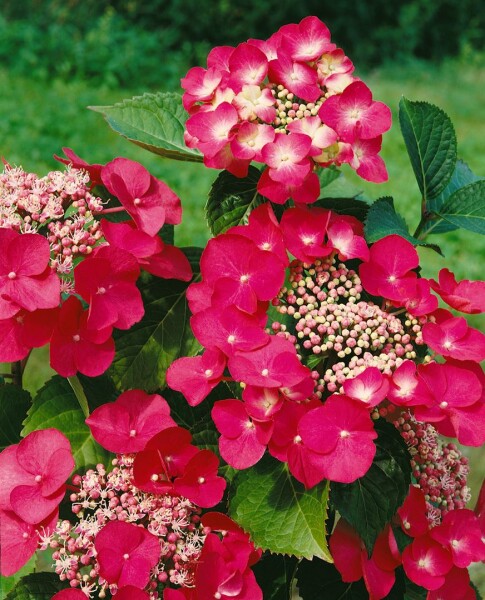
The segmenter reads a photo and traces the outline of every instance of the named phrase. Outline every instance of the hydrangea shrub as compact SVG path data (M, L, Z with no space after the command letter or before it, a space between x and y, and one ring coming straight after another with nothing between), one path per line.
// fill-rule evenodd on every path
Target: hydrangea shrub
M167 159L199 162L218 171L204 210L212 236L205 248L177 248L173 228L181 222L183 204L174 191L134 161L119 157L105 165L91 164L66 147L61 168L42 177L6 163L0 181L0 361L13 364L0 388L0 406L5 422L1 435L0 472L1 575L10 578L7 599L234 600L344 598L453 600L478 598L467 569L474 562L485 561L485 487L473 511L467 479L470 465L457 444L477 447L485 444L485 334L469 325L464 315L485 312L485 281L459 280L445 267L432 280L422 276L417 246L440 252L426 237L461 227L485 235L485 185L457 157L457 144L451 120L436 106L402 98L399 113L401 130L422 197L422 217L412 235L389 197L372 200L347 192L343 171L348 168L377 185L388 177L380 152L384 133L391 127L391 112L354 73L353 62L332 42L327 26L314 16L295 24L286 25L266 40L249 39L236 47L216 47L207 56L207 68L193 67L182 79L183 94L149 94L97 109L120 135ZM22 388L22 373L31 350L49 344L50 366L58 373L32 399Z

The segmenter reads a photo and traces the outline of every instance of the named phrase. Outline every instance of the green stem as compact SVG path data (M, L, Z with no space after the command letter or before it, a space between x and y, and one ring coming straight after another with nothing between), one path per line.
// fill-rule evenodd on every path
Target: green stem
M77 399L85 417L85 418L89 418L89 410L88 401L84 391L82 385L77 376L67 378L70 385Z

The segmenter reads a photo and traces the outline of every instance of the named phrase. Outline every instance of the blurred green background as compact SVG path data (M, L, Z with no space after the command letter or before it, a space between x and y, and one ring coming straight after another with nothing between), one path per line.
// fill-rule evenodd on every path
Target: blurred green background
M209 234L202 213L209 186L217 173L198 164L172 162L153 156L115 135L97 114L85 109L89 105L106 105L147 91L178 90L180 79L192 65L204 65L207 53L213 45L236 44L249 38L266 38L284 24L311 14L319 16L330 28L333 40L344 49L356 66L356 72L371 88L375 97L392 107L395 126L384 137L383 153L390 175L389 182L380 186L363 182L349 170L343 170L371 198L394 195L396 208L404 214L413 232L419 219L420 197L397 123L397 105L402 94L412 100L428 100L447 111L456 128L460 155L478 175L485 175L485 131L482 111L485 98L485 15L482 0L405 0L397 3L386 0L297 1L219 0L204 3L199 0L117 0L2 0L0 12L0 155L10 163L41 174L58 167L53 155L66 145L90 162L106 162L120 154L139 161L174 188L184 204L184 222L175 230L178 245L203 245ZM482 279L485 260L485 238L460 230L432 238L442 246L446 259L426 249L419 249L425 276L436 276L438 269L449 265L459 278ZM46 350L33 353L26 372L26 385L35 392L49 376ZM475 496L484 473L485 455L483 449L466 450L473 462L471 485ZM485 593L485 574L481 568L474 570L474 579ZM471 324L484 329L483 316L474 316Z

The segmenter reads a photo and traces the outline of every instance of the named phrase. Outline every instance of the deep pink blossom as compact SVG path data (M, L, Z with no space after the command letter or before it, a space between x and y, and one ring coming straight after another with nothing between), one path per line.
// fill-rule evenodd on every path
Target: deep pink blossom
M231 54L228 63L230 74L228 85L233 89L235 93L239 93L244 85L258 85L265 79L268 69L268 60L264 53L253 45L246 43L242 43L237 46Z
M330 549L335 562L335 566L341 575L343 582L353 582L363 578L371 599L379 600L387 596L395 581L395 569L400 565L400 559L393 546L395 546L395 540L389 524L378 537L370 559L361 540L357 533L342 517L338 522L330 540Z
M371 465L376 452L376 447L373 441L377 436L368 408L361 402L336 394L327 399L324 405L311 411L302 417L299 423L298 430L304 444L316 453L324 455L325 464L323 471L324 477L332 481L338 481L344 483L349 483L365 475Z
M320 85L328 85L336 75L349 74L354 70L353 62L345 55L343 50L338 48L334 50L327 51L321 56L317 62L317 72Z
M322 209L310 209L301 207L289 208L284 213L281 222L281 227L286 245L288 249L295 257L304 262L312 263L317 258L321 258L328 255L332 252L332 248L325 243L324 239L331 214L329 211Z
M309 374L309 370L300 363L293 344L287 340L277 336L271 336L268 343L261 348L248 352L236 352L229 358L228 365L231 374L235 380L244 382L251 385L263 387L290 387L298 383Z
M103 327L97 330L88 328L88 311L83 309L81 302L74 296L70 296L63 304L59 313L57 324L54 328L50 344L50 363L52 368L65 378L75 375L78 371L90 377L98 376L105 372L112 362L115 354L114 342L111 336L112 326Z
M401 364L394 372L392 375L391 382L388 394L389 399L395 404L399 406L405 406L412 403L414 392L418 384L416 364L410 360L404 360Z
M422 330L424 342L433 350L445 356L460 360L470 360L478 362L485 360L485 334L473 328L469 327L465 318L461 317L454 317L450 315L450 318L435 323L431 322L425 324Z
M142 450L150 439L162 430L176 425L175 421L170 417L170 407L164 398L157 394L149 395L141 390L130 390L121 394L115 402L104 404L93 411L86 421L93 436L99 444L111 452L127 454Z
M470 584L470 577L467 569L461 569L457 567L453 567L445 576L445 582L441 587L435 590L429 591L426 600L457 600L458 597L461 600L476 600L477 596Z
M368 181L375 183L382 183L388 181L388 173L384 161L379 155L382 144L382 135L371 139L355 139L350 146L352 154L348 161L351 166L359 176Z
M250 417L259 421L266 421L271 419L273 415L281 409L285 401L284 397L281 393L279 388L269 388L246 385L242 393L242 396L245 403L245 408L247 413ZM305 396L306 399L313 391L313 384L311 389ZM311 380L306 379L303 381L310 381L312 384Z
M405 302L404 305L407 311L414 316L420 316L430 314L438 308L438 299L430 293L430 285L427 279L421 278L416 280L416 285L413 294L408 297Z
M265 145L262 150L262 156L265 162L269 167L269 176L273 181L297 186L301 184L309 173L311 169L311 164L307 157L308 157L312 143L311 137L298 133L292 133L289 135L277 135L272 143Z
M362 373L351 379L348 379L343 383L344 393L349 397L360 401L371 407L377 406L387 395L389 388L389 380L375 367L367 367Z
M426 500L424 494L420 488L415 486L411 485L409 489L409 493L403 505L399 508L397 512L399 516L403 530L408 536L414 537L418 537L427 533L429 526L426 515L427 511Z
M171 364L167 372L167 383L173 389L181 392L191 406L196 406L205 399L212 389L216 387L222 378L226 364L226 358L223 352L216 348L207 348L203 355L192 357L181 357Z
M440 525L433 528L430 532L430 536L449 550L453 560L454 565L460 568L468 567L473 562L477 562L485 560L485 543L482 538L483 534L481 530L479 520L473 511L465 509L451 511L445 514Z
M317 116L314 116L303 119L298 119L291 122L287 127L290 132L295 133L303 134L311 138L312 144L308 154L312 156L321 154L322 149L326 148L337 142L338 136L334 130L322 123L321 119Z
M369 250L364 238L354 234L351 226L343 220L335 220L330 226L328 230L328 237L329 245L338 251L338 256L343 260L348 260L358 258L366 262L369 258Z
M321 91L317 82L317 72L307 64L294 61L288 54L282 51L278 51L278 58L269 62L269 76L272 81L282 84L291 92L308 102L316 102L321 95Z
M150 174L140 163L124 158L116 158L104 167L101 174L103 182L110 193L115 195L126 210L134 220L138 228L150 235L155 235L165 223L174 224L180 224L182 214L180 200L167 185Z
M238 123L238 115L236 109L232 105L227 102L223 102L213 111L208 113L204 112L200 112L190 117L186 124L187 130L189 134L197 138L197 148L208 158L212 158L218 154L230 140L233 127Z
M0 510L7 511L12 511L25 522L32 524L40 523L53 513L64 497L65 489L65 481L75 466L69 441L61 432L55 429L36 430L26 436L19 444L7 447L0 455Z
M54 155L54 158L65 165L71 165L73 168L85 170L89 174L92 187L102 183L101 176L101 172L104 166L100 164L92 164L88 163L77 155L71 148L66 147L62 147L62 150L67 158L65 158Z
M12 362L20 360L26 357L32 348L41 347L48 343L52 335L53 329L57 321L59 308L52 309L38 310L31 312L21 310L13 316L8 319L0 320L0 338L2 342L0 346L0 362Z
M330 96L320 109L319 115L323 122L328 125L337 132L343 141L352 142L357 138L368 140L378 136L390 129L392 120L390 109L384 103L373 101L370 89L361 81L352 82L340 95Z
M229 399L216 402L211 412L212 419L221 435L219 439L219 448L222 458L233 467L237 469L243 469L254 465L260 460L264 453L272 432L272 422L259 422L250 418L242 401Z
M254 160L259 162L263 162L262 155L262 148L273 141L275 137L274 129L269 125L244 122L239 128L236 134L231 141L231 150L236 158L244 160Z
M49 265L50 257L50 249L49 244L45 237L35 233L29 234L20 234L12 229L0 228L0 319L6 319L16 314L22 308L28 311L33 311L39 309L48 309L57 307L60 301L60 280Z
M334 49L335 45L330 42L330 32L326 26L321 20L314 16L307 16L299 24L290 31L283 35L281 47L294 61L303 62L312 61L319 58L323 53Z
M416 250L412 244L400 236L392 234L378 241L371 246L369 261L360 265L359 272L363 287L371 294L377 296L382 296L387 299L400 302L405 301L414 293L417 275L414 271L419 265L419 258Z
M215 454L209 450L201 450L189 460L182 475L175 480L174 485L175 492L187 498L192 502L200 507L207 508L217 505L222 499L224 491L226 487L226 482L224 478L217 475L219 466L219 460Z
M141 268L158 277L188 281L192 278L192 269L186 256L179 248L164 243L159 236L151 236L137 228L134 222L113 223L103 219L101 223L103 234L109 244L132 254L137 260Z
M428 533L419 537L415 538L413 542L405 548L402 557L404 571L410 580L420 586L428 590L435 590L439 588L444 584L446 574L451 570L453 563L450 552L444 548L441 544L433 540Z
M244 121L253 121L258 118L266 123L270 123L276 118L276 110L274 106L274 99L269 89L262 89L257 85L244 85L240 93L237 94L232 103L237 109L239 117Z
M257 189L260 194L276 204L284 204L288 199L292 198L296 203L305 204L309 204L316 201L320 192L320 185L318 177L315 173L310 171L303 181L298 184L292 184L288 182L277 182L270 177L270 169L268 168L263 173L258 183Z
M18 571L34 554L38 547L39 539L38 531L48 534L53 531L57 523L58 517L57 507L46 519L36 524L29 523L19 517L15 512L8 510L0 510L0 574L5 577L9 577Z
M120 521L111 521L105 525L97 535L94 544L97 554L97 560L99 564L99 575L112 584L116 584L120 587L131 585L138 588L143 588L148 584L151 570L158 562L161 551L160 543L157 537L145 529L134 524Z
M198 102L211 100L217 88L221 82L223 74L219 68L212 67L207 70L201 67L193 67L188 71L186 75L181 81L181 87L186 91L183 96L183 104L185 109L190 113L193 106Z
M234 281L237 287L231 288L232 302L239 308L248 312L255 312L257 300L270 300L276 296L284 281L284 266L280 260L270 252L262 250L251 240L239 235L225 234L209 241L201 259L201 270L205 282L212 286L222 277Z
M455 309L468 314L473 314L485 312L485 281L474 281L464 280L457 282L453 273L447 269L441 269L439 273L439 283L432 279L429 281L431 286L448 305Z
M74 271L76 291L90 305L87 323L89 328L97 330L111 326L121 329L128 329L135 323L141 320L145 312L141 294L135 284L139 274L139 267L136 259L129 253L111 246L102 246L91 256L80 263Z

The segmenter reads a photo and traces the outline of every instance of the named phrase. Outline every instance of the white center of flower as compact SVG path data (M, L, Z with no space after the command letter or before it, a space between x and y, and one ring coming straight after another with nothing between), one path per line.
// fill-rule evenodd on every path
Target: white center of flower
M134 201L133 200L135 206L139 206L142 202L140 198L135 198Z
M418 562L418 566L421 568L426 568L427 566L427 560L424 558L420 558Z
M126 553L123 555L123 559L125 560L128 560L130 557L128 553Z
M350 432L346 430L342 430L340 433L340 437L342 438L346 438L350 436Z
M267 377L269 374L269 370L266 368L261 371L261 375L264 377Z
M97 294L102 295L106 293L106 288L103 287L99 287L97 291Z
M390 275L392 276L389 276L388 281L392 283L396 281L396 277L394 275Z
M8 273L8 278L13 280L13 278L14 280L17 276L16 272L13 271Z
M355 109L351 111L349 116L350 116L351 119L358 119L360 115L360 111L357 109Z
M222 596L221 595L219 592L217 592L214 594L214 598L217 600L220 600Z
M254 147L255 143L256 142L252 139L251 139L247 142L248 146L253 147Z
M301 436L300 435L296 435L293 440L295 444L300 444L302 440Z
M42 480L42 476L40 475L36 475L35 477L35 481L36 483L40 483Z
M25 531L22 535L23 539L28 539L30 537L28 533L26 532Z
M245 274L246 275L241 275L240 280L241 283L246 283L249 279L249 275Z
M130 437L135 437L137 435L137 431L133 429L129 432Z
M227 339L228 343L232 344L233 343L234 343L236 339L234 335L230 334L232 335L229 335Z
M444 409L445 408L448 406L448 402L444 401L443 400L440 404L440 407Z
M267 242L266 242L262 244L262 249L265 250L270 250L271 248L271 244Z
M153 474L150 479L154 482L158 481L159 477L157 474Z
M448 340L446 340L443 345L446 349L450 349L452 346L452 342Z
M460 543L460 541L455 539L453 540L452 540L451 544L453 548L455 548L459 547Z
M212 377L213 373L213 370L211 369L206 369L204 372L205 377L209 378Z
M411 528L411 524L407 521L404 521L403 524L404 524L404 528L408 530Z
M302 238L301 239L303 243L303 244L308 245L312 244L314 242L314 238L312 237L307 236Z
M280 159L282 161L280 162L285 162L289 160L289 158L290 158L288 154L283 154L285 155L282 155Z
M75 342L79 342L80 340L81 339L79 334L76 334L72 336L73 341Z
M199 477L198 479L198 483L201 484L205 483L205 478L203 477Z

